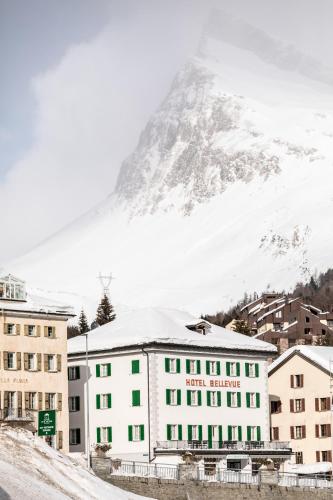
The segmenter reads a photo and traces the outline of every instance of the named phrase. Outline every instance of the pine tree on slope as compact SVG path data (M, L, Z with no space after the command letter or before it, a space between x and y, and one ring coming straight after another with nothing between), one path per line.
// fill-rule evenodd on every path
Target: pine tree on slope
M97 310L96 321L96 323L100 326L113 321L116 317L116 314L114 313L114 309L107 295L104 295L102 298Z
M83 309L82 309L80 313L79 319L78 326L80 333L81 334L87 333L89 331L89 327L86 315Z

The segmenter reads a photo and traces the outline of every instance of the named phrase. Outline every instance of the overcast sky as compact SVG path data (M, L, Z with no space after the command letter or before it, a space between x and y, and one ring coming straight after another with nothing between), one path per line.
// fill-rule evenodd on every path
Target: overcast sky
M187 0L0 0L0 61L1 65L0 94L0 172L1 227L0 263L24 252L100 201L112 191L121 162L135 147L139 134L149 117L164 97L176 72L196 50L202 27L212 6L216 5L265 30L271 35L289 43L333 66L332 55L333 37L331 27L333 3L329 0Z

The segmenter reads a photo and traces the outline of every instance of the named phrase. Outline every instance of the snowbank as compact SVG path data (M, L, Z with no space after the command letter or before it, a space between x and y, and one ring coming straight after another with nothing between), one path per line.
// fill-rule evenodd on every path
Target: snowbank
M39 438L24 430L16 430L6 427L0 427L0 498L4 500L8 498L15 500L29 500L44 499L53 500L72 499L83 500L88 499L143 500L143 497L119 489L101 480L85 469L71 461L69 457L51 448Z

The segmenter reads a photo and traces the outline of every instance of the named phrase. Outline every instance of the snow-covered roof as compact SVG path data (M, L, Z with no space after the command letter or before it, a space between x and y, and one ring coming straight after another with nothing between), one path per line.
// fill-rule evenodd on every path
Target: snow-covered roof
M304 474L317 474L329 472L332 470L332 464L329 462L316 462L318 463L306 464L291 464L287 466L287 469L285 466L285 472L291 473Z
M68 316L75 316L73 309L69 305L65 305L59 302L43 297L28 294L25 301L5 300L0 300L0 310L6 311L25 312L37 313L52 314Z
M289 329L291 327L295 326L298 322L297 320L293 322L286 325L283 329L283 331L285 331Z
M258 318L257 321L258 322L260 321L271 314L273 314L278 311L282 309L286 305L284 304L280 306L270 311L269 311Z
M280 356L269 366L268 373L270 374L273 372L290 357L298 354L313 362L328 372L330 369L330 360L333 361L333 347L329 346L317 346L297 345L287 350Z
M202 320L182 311L160 308L144 308L121 313L117 316L116 320L89 332L88 337L89 351L106 350L136 345L143 345L151 343L168 344L206 348L252 351L271 353L276 351L276 347L270 344L212 324L205 335L189 329L186 325L192 325L196 322L200 324ZM68 352L71 354L85 351L85 339L82 335L68 340Z

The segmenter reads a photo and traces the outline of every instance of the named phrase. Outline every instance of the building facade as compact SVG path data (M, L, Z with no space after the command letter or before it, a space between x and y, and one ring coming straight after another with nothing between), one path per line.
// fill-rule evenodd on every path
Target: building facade
M68 452L68 393L67 370L67 319L73 315L70 309L57 304L49 305L40 299L35 299L25 293L25 282L10 275L0 278L0 422L31 421L32 427L37 430L38 410L56 410L56 423L57 431L56 436L45 438L50 445Z
M109 443L112 457L135 460L151 460L157 456L164 456L167 463L169 455L179 455L186 450L194 450L205 457L214 459L232 455L233 468L242 468L242 462L250 453L254 462L266 453L269 439L269 405L267 385L267 359L276 350L270 345L217 327L177 311L142 310L128 315L89 333L89 432L92 450L100 443ZM86 444L86 377L84 339L70 339L69 359L70 451L84 451ZM276 457L282 454L277 450Z
M271 440L290 440L295 457L297 463L311 464L317 462L332 462L332 410L332 385L333 347L315 346L297 346L288 350L269 367L269 385L271 412Z

